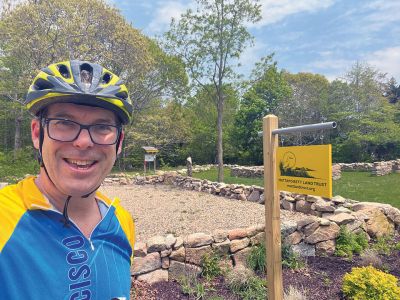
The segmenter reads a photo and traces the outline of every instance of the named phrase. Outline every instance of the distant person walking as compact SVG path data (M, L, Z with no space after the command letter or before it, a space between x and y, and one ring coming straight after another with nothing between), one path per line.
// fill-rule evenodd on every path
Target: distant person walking
M192 177L192 159L190 155L189 158L188 156L186 160L187 172L187 176Z

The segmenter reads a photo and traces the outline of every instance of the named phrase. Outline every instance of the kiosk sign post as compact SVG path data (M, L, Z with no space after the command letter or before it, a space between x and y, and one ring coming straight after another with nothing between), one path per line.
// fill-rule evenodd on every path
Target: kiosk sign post
M144 163L144 173L146 173L146 168L148 162L149 164L152 162L153 162L154 168L154 172L156 172L156 153L160 152L159 151L157 148L148 146L143 146L145 147L141 147L145 150Z

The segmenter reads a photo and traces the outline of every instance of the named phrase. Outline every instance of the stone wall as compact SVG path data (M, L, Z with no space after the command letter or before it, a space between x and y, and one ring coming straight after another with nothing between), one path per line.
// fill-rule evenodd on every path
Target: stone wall
M245 265L252 246L265 242L265 227L259 224L246 228L239 228L231 230L215 230L211 235L203 233L194 233L184 237L176 237L171 234L164 236L156 236L151 238L146 242L138 242L135 246L134 258L131 273L134 278L151 283L173 279L178 279L182 276L186 276L190 273L197 275L201 273L202 258L206 254L217 253L225 258L220 262L224 267L229 268L240 265ZM305 197L305 201L318 208L323 213L323 217L308 216L296 222L290 221L281 223L281 230L285 243L292 245L294 251L302 256L331 255L335 252L335 241L338 236L341 224L345 226L351 231L364 233L368 239L386 234L391 234L400 224L400 211L388 205L373 203L355 203L335 208L327 206L328 200L320 204L321 199ZM337 204L342 204L343 199L335 198Z
M400 159L396 159L398 160L385 161L370 163L338 163L332 165L332 176L333 180L341 179L341 171L356 171L371 172L372 175L377 176L381 176L386 175L392 173L400 173ZM256 178L263 178L264 168L263 166L245 166L231 165L231 176L237 177Z
M377 162L371 163L352 163L348 164L342 163L337 164L340 165L342 171L365 171L370 172L374 176L383 176L392 173L400 173L400 159L396 159L398 160L384 161Z
M281 228L285 241L293 246L294 251L303 256L326 255L332 255L335 250L336 239L341 225L346 226L350 231L364 233L368 239L390 234L400 229L400 210L387 204L366 202L360 202L338 196L329 199L316 196L298 194L287 192L280 192L281 208L287 210L301 212L307 215L297 222L291 221L281 223ZM145 243L138 242L135 248L135 258L131 273L135 278L149 282L166 280L190 273L199 274L201 270L201 257L207 253L215 252L226 254L227 260L223 263L229 267L244 264L252 246L264 241L264 225L255 225L248 228L239 228L228 231L219 230L210 235L203 233L194 233L185 237L176 237L172 235L153 237ZM120 183L116 177L107 179L108 184L169 184L182 188L204 192L240 201L250 201L264 204L264 191L263 187L220 183L186 177L171 172L160 174L156 176L138 177L121 177Z

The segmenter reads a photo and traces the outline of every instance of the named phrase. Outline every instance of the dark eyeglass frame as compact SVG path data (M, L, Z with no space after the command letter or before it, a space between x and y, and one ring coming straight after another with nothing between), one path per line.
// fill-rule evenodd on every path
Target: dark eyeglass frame
M120 137L121 132L122 130L122 126L120 125L103 124L103 123L94 124L86 125L78 123L78 122L63 118L47 118L43 117L42 119L42 123L43 125L47 125L47 133L50 139L61 142L72 142L76 140L79 136L82 130L83 129L87 129L88 132L91 140L94 144L99 145L113 145L117 143ZM50 121L54 121L52 120L67 121L73 123L79 126L80 128L76 135L73 139L67 140L60 140L55 138L51 136L49 126ZM107 144L95 142L92 136L91 130L90 129L95 126L100 126L98 125L103 125L112 127L117 129L117 132L115 140L113 143L107 143Z

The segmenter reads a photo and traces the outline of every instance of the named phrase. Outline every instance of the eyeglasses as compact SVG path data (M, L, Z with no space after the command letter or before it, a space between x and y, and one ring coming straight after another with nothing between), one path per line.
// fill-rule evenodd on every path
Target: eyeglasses
M84 125L77 122L66 119L60 118L44 118L44 124L47 124L47 132L49 137L54 140L64 142L71 142L76 140L80 134L83 129L87 129L92 142L99 145L112 145L116 143L120 135L121 130L121 126L117 126L108 124L100 124Z

